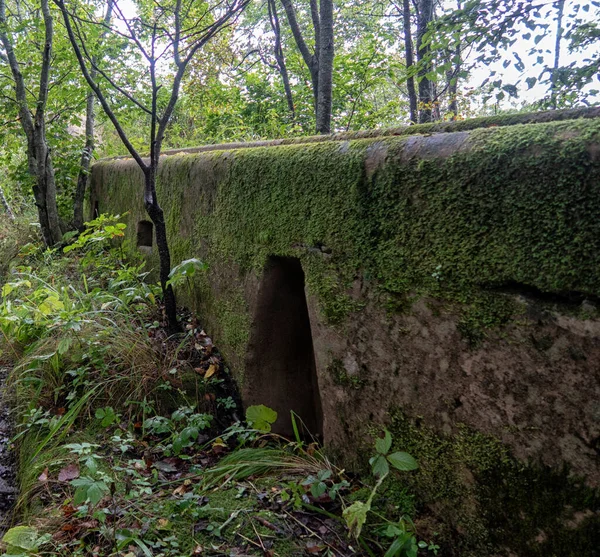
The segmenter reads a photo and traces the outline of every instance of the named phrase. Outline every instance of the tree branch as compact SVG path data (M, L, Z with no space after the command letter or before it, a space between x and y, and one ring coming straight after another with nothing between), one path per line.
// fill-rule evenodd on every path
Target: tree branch
M64 0L53 0L61 11L70 42L73 48L81 70L88 84L96 95L106 114L111 121L120 138L128 151L140 167L144 173L147 173L149 168L141 156L129 140L114 112L107 101L99 86L91 76L89 72L73 30L68 12L65 7Z

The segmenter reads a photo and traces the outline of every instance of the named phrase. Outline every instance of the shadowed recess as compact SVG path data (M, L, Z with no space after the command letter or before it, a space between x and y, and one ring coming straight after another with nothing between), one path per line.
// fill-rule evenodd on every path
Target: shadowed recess
M278 419L273 428L276 433L291 436L293 432L290 411L296 412L312 435L322 435L322 417L311 331L304 286L304 273L298 258L270 257L265 267L259 290L255 314L251 328L249 348L246 359L246 369L243 392L243 400L246 405L265 404L278 412Z
M151 248L153 244L153 224L148 221L139 221L137 227L137 246L141 248L144 247Z

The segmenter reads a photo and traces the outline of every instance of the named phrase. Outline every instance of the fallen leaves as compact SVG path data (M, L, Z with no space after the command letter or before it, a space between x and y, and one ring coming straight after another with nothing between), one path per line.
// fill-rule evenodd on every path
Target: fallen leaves
M72 480L78 478L80 474L80 470L78 465L73 463L67 466L60 470L58 477L59 482L64 482Z

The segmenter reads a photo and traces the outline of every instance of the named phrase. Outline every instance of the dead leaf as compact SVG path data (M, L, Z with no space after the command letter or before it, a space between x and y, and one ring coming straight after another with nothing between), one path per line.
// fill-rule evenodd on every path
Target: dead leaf
M164 473L173 473L178 472L178 468L171 463L166 460L162 460L154 463L154 467L158 469L160 471Z
M160 518L157 522L157 529L160 530L167 530L170 528L170 524L168 519L164 518Z
M324 549L325 551L326 547L327 546L319 544L313 540L308 540L306 546L306 551L311 554L316 554L321 553Z
M48 480L48 473L49 471L47 466L42 473L38 478L39 481L42 482L47 482Z
M227 444L224 442L222 438L217 438L213 444L212 445L212 449L215 454L220 454L226 451L228 448Z
M60 470L58 480L62 482L69 481L78 478L80 474L79 465L72 463Z
M214 375L217 371L217 366L213 364L211 364L206 372L205 376L203 377L206 379L208 379Z
M186 493L189 489L192 483L191 480L187 479L182 483L184 484L181 485L173 491L173 495L182 495Z

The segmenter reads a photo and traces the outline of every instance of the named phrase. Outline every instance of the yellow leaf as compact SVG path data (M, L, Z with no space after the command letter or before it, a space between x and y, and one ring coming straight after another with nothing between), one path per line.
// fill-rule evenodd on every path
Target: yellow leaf
M160 518L157 522L157 529L160 530L166 530L170 528L170 524L168 519L164 518Z
M213 364L211 364L208 369L204 377L206 378L204 379L208 379L214 375L217 371L217 366Z

